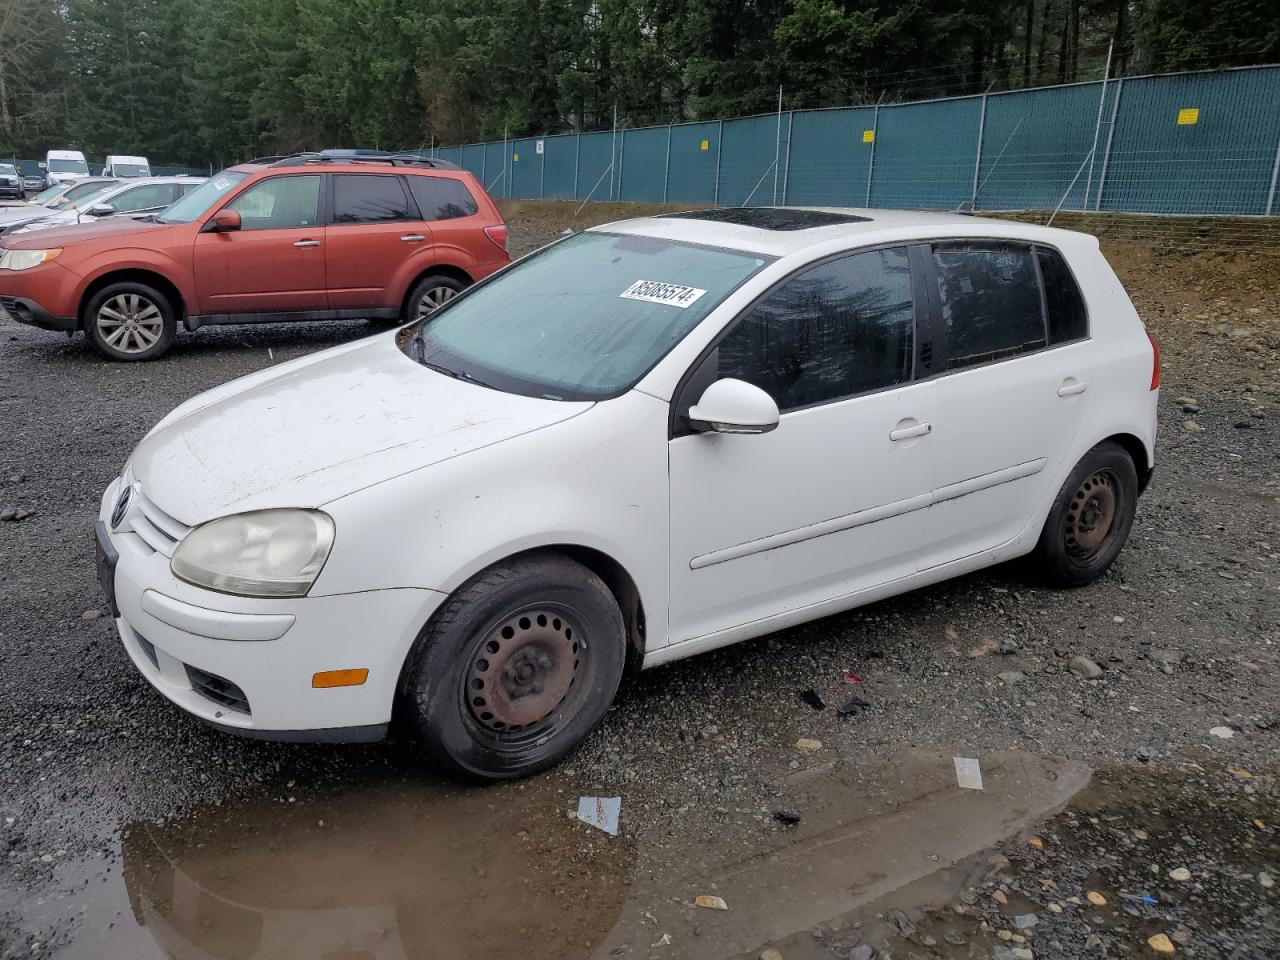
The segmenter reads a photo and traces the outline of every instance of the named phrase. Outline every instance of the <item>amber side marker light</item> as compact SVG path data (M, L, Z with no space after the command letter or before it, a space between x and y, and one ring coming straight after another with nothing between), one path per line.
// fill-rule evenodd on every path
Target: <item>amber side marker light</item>
M312 688L329 688L361 685L365 683L369 673L368 669L347 669L318 672L312 675Z

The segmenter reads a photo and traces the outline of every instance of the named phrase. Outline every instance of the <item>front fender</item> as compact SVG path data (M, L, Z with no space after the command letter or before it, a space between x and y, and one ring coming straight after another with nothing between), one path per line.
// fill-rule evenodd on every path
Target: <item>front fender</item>
M81 276L75 292L77 302L81 302L86 292L96 281L112 273L134 270L150 272L159 276L176 288L186 300L186 293L180 280L182 273L181 264L171 255L144 248L125 247L104 251L95 255L76 267Z
M668 606L669 525L666 428L667 404L633 391L613 400L598 403L583 414L371 486L324 505L337 526L333 552L312 591L316 594L383 589L411 585L449 593L482 570L514 554L545 547L580 546L605 554L626 570L637 586L648 620L650 644L665 644Z

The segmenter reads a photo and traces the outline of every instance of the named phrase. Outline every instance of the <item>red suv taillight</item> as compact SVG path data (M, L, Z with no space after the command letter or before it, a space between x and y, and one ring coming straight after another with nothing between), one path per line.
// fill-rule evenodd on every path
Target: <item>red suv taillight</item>
M486 227L484 229L485 235L500 249L505 253L507 252L507 228L505 223Z
M1153 391L1159 388L1160 384L1160 351L1158 345L1148 329L1146 334L1151 345L1153 353L1152 365L1152 371L1149 389Z

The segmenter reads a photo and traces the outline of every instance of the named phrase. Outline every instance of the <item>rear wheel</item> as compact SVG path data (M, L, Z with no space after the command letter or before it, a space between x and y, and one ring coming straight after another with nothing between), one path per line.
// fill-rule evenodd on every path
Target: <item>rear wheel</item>
M1036 558L1047 578L1056 585L1071 587L1087 585L1102 576L1121 551L1134 521L1138 494L1137 472L1130 454L1117 444L1106 442L1090 450L1078 464L1060 490L1047 519L1036 549Z
M426 627L404 672L403 688L419 739L430 756L451 771L489 780L514 779L550 767L579 746L601 721L617 690L626 660L623 617L609 589L595 574L564 556L548 554L518 558L483 572L451 597Z
M92 297L86 307L83 321L87 337L98 352L111 359L122 361L141 361L155 359L170 350L176 333L176 319L174 307L163 293L147 285L134 282L120 282L106 286Z
M406 300L404 311L403 322L412 322L423 319L433 314L465 289L467 284L451 276L443 274L431 274L421 279L414 287Z

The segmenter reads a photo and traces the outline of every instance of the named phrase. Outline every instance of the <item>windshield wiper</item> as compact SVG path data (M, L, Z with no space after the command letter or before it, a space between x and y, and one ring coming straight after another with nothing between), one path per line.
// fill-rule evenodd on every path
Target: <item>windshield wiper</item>
M456 369L426 360L423 355L424 347L420 341L416 341L418 345L418 354L417 361L427 368L456 380L468 382L488 388L493 389L490 384L461 369Z

